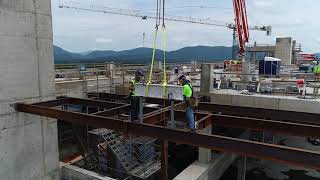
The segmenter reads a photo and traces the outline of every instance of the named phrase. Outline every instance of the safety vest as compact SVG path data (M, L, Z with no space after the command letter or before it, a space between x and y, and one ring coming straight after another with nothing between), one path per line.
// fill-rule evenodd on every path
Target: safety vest
M193 89L191 84L190 83L186 83L183 87L183 96L186 96L184 97L189 98L193 96Z
M320 66L318 65L317 65L314 70L315 73L320 73Z
M135 80L131 80L131 84L130 82L131 86L130 96L136 96L135 87L136 81Z

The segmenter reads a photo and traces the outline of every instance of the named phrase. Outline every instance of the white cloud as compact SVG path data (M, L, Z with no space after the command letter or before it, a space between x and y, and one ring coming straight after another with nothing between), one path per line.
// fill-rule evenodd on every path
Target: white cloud
M113 41L113 40L109 38L105 38L99 37L101 38L96 38L95 42L96 40L96 43L112 43Z
M261 7L266 8L264 7L269 7L273 6L273 3L269 1L265 1L265 0L264 1L260 0L258 1L254 1L254 5L257 7Z
M186 37L174 37L172 40L176 42L181 42L186 40Z
M58 9L57 4L58 0L52 0L54 39L54 43L68 50L76 52L86 51L95 47L102 50L119 50L135 48L142 44L142 33L146 32L145 47L152 47L154 35L154 21L150 19L145 21L140 18L113 15L95 12L87 12L78 10L66 9ZM291 36L303 45L303 51L314 52L318 51L320 39L315 38L319 33L320 24L316 20L318 9L320 5L320 1L310 0L299 1L287 0L246 0L250 26L260 26L269 25L273 27L271 36L267 37L264 32L255 31L251 31L250 36L251 43L257 42L259 44L275 44L274 40L276 36ZM173 22L166 22L167 30L167 46L168 50L173 50L181 48L185 46L200 45L206 45L217 46L221 45L228 46L232 46L232 31L224 27L208 26L193 24ZM232 9L232 1L194 0L172 0L167 2L167 8L180 6L181 3L186 6L190 5L214 7L222 7L230 9L209 8L191 9L168 9L168 14L178 16L205 18L209 18L229 23L233 22L234 16ZM95 6L102 6L128 9L154 9L155 1L145 0L103 0L77 0L83 8L91 8L90 3L93 1ZM161 33L159 33L159 43L157 46L161 47Z

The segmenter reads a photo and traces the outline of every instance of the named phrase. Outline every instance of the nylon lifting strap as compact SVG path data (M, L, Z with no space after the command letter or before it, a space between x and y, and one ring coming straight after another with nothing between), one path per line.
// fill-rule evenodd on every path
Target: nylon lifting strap
M150 85L153 78L153 71L155 58L156 48L157 39L158 31L158 23L160 23L160 14L161 0L159 1L157 1L157 15L158 17L156 19L156 28L154 41L153 48L152 60L150 72L149 77L149 81L147 82L146 89L146 96L150 95L149 94L149 85ZM164 8L165 4L164 3L165 1L163 0L163 13L162 36L163 54L163 85L162 83L163 91L163 97L166 97L167 84L166 69L166 29L164 21Z
M152 60L150 72L149 77L149 79L146 86L146 96L150 95L149 94L149 86L151 83L151 81L153 77L153 70L155 58L156 48L157 39L158 31L158 27L156 27L155 32L154 42L153 47Z
M167 82L166 67L166 28L163 24L162 29L162 36L163 50L163 54L164 52L163 57L163 85L162 83L163 91L163 96L165 99L167 92L166 93L167 89Z

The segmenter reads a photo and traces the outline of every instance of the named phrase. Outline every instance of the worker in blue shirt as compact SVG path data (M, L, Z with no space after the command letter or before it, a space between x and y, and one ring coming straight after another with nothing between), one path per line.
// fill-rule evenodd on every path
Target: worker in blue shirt
M179 81L180 83L183 87L183 95L185 103L185 108L186 116L190 130L192 131L190 132L194 132L196 131L196 127L195 122L194 113L193 109L190 104L190 101L193 96L193 89L191 84L189 80L183 75L182 74L179 78Z
M129 89L130 93L129 97L130 99L130 106L131 104L130 111L130 116L131 122L135 122L138 121L139 114L140 110L140 99L137 95L136 97L135 87L136 83L140 83L141 80L143 76L143 73L141 71L137 71L136 73L135 71L135 77L134 79L130 81L130 85Z

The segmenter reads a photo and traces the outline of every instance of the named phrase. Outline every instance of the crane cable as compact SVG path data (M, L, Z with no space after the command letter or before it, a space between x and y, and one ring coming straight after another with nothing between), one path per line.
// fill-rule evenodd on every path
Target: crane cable
M163 74L164 72L163 82L162 87L163 85L163 95L165 98L166 94L167 79L166 76L166 31L164 15L165 15L165 0L157 0L157 6L156 19L155 34L153 47L152 58L151 67L149 77L149 79L146 85L146 96L150 95L149 94L149 86L152 82L153 76L153 71L155 58L157 43L157 39L159 28L159 26L161 22L161 6L162 8L162 30L162 34L163 54L164 57L163 58L164 69ZM162 3L163 1L163 5Z
M162 35L163 53L163 84L162 83L163 92L164 101L163 103L165 108L166 104L166 100L165 100L167 92L167 85L166 68L166 34L165 17L165 0L163 0L163 6L162 29ZM162 112L164 113L163 118L163 122L164 122L163 126L165 127L167 125L166 118L166 112ZM167 161L167 160L168 159L164 160Z
M153 70L155 57L156 49L157 38L159 27L160 22L159 11L160 13L159 7L159 3L160 3L162 2L158 2L161 0L157 0L156 18L155 32L153 46L152 56L152 60L150 70L149 79L146 85L146 96L150 95L149 94L149 86L151 83L153 75Z

